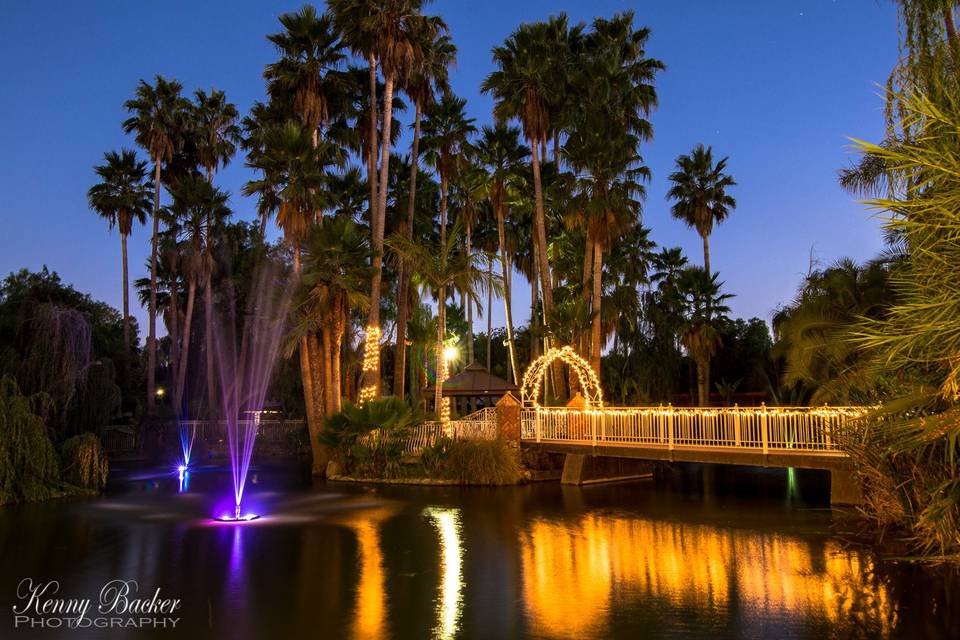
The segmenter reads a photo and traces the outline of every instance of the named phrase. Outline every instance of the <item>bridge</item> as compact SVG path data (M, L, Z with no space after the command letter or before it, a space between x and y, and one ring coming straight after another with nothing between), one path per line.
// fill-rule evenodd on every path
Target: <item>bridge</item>
M580 484L586 456L660 461L817 469L831 471L831 502L837 504L860 503L858 486L852 476L851 460L841 449L836 437L845 431L848 422L865 414L863 407L773 407L737 408L611 407L588 408L542 407L521 408L520 439L524 447L567 455L564 467L564 482Z
M700 407L605 407L598 379L588 364L569 347L551 350L532 364L525 374L521 388L520 427L519 439L524 447L565 454L563 482L580 485L585 479L585 469L598 458L611 458L828 470L831 474L831 502L835 504L858 504L862 500L849 457L843 451L838 440L848 429L848 423L864 415L868 409L861 407L736 407L722 408ZM548 372L555 361L564 363L576 374L580 396L573 407L545 407L538 402Z

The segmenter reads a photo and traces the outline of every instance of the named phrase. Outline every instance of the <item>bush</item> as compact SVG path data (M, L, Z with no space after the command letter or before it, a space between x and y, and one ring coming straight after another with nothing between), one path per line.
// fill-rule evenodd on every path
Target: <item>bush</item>
M0 382L0 504L42 500L59 495L60 473L56 452L46 432L44 422L33 412L30 399L21 394L14 380L5 376Z
M78 487L98 491L102 490L106 483L108 472L108 463L106 454L100 441L93 433L85 433L66 439L61 447L61 455L63 475L65 481Z
M469 440L447 441L443 446L442 457L438 457L440 475L444 478L458 481L464 484L495 485L517 484L521 477L521 469L518 452L506 442L499 440Z
M334 460L340 465L343 473L360 477L381 478L394 478L402 475L401 461L406 435L410 428L424 420L425 414L395 397L390 397L370 401L361 406L346 403L341 412L326 419L323 432L319 435L321 443L331 448Z

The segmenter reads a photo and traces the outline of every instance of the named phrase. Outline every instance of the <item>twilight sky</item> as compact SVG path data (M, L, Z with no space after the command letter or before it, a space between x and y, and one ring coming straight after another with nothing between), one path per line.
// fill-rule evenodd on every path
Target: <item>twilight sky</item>
M479 125L490 122L492 101L478 92L481 81L492 69L490 50L519 24L565 11L575 23L633 8L637 24L652 28L648 52L668 66L656 81L661 106L652 116L655 139L641 151L653 175L642 220L660 245L683 247L695 265L703 262L699 236L671 217L664 196L675 157L701 142L713 146L715 155L729 157L728 170L736 179L737 210L711 236L712 263L730 293L733 316L769 318L776 306L791 299L812 258L820 265L844 256L870 258L882 245L875 220L836 185L836 171L852 159L847 136L878 141L883 129L880 88L897 57L896 14L892 1L865 0L644 2L595 0L440 0L427 10L445 17L460 52L451 83ZM104 151L135 144L121 132L122 103L131 96L138 80L160 74L180 80L189 94L196 88L221 88L243 113L264 94L262 68L276 56L265 35L278 30L277 15L300 8L298 2L252 1L243 3L174 1L154 3L99 0L95 2L7 3L0 29L0 76L5 97L0 103L0 220L0 277L23 266L35 270L46 264L79 289L120 308L120 246L118 234L87 208L85 194ZM252 220L256 203L240 196L240 186L252 175L239 158L218 176L218 185L232 193L231 203L238 217ZM148 227L138 227L130 241L131 282L144 274L149 248ZM529 292L516 286L514 309L520 323L528 318ZM147 311L131 306L144 332ZM494 324L502 324L502 310L495 304ZM407 124L411 115L397 114Z

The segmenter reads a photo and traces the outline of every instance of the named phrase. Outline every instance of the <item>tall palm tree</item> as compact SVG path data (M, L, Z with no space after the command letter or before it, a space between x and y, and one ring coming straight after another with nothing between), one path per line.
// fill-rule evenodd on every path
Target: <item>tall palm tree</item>
M125 354L129 354L130 344L129 294L127 241L135 221L141 224L145 223L153 193L147 174L147 163L137 160L135 152L123 148L120 153L113 151L104 153L105 163L94 168L101 181L90 188L87 195L90 207L108 222L111 229L116 225L119 229L121 239L122 267L123 332Z
M188 280L188 293L181 347L178 357L179 362L174 389L175 408L179 411L185 409L184 392L192 332L192 321L196 289L199 282L206 282L212 266L208 258L210 253L205 246L212 242L216 227L220 226L232 213L227 205L228 195L198 176L186 176L174 193L174 201L167 209L172 227L176 229L186 257L186 272Z
M256 134L261 146L259 152L248 160L248 165L261 172L261 177L245 184L243 190L244 195L258 195L260 201L276 202L276 220L292 250L295 278L300 275L302 242L306 237L317 211L327 207L329 194L325 187L329 178L325 169L342 163L342 149L326 140L315 141L312 133L293 120L280 124L267 125L266 130ZM308 425L312 443L317 442L314 448L316 471L322 473L322 451L317 448L323 406L320 373L317 362L311 363L311 351L303 338L300 345L299 354Z
M671 208L672 215L696 230L702 239L704 255L704 270L711 274L709 238L715 224L722 222L736 206L736 200L726 192L728 188L737 185L731 176L725 173L727 158L723 158L714 164L712 154L712 148L699 144L690 155L681 155L676 160L676 170L669 178L673 185L667 194L667 198L676 201Z
M508 260L506 233L506 219L508 207L507 185L518 173L530 150L519 142L520 129L503 123L499 123L493 127L485 126L479 139L476 144L476 153L478 160L487 170L488 184L487 195L493 208L497 223L498 247L501 275L503 279L505 321L506 326L510 367L516 383L518 374L518 367L512 315L511 267Z
M471 137L476 130L473 125L474 119L466 117L465 108L467 102L448 91L426 110L426 115L422 127L422 141L425 151L425 159L436 171L440 178L441 195L440 212L440 226L441 244L445 243L447 232L449 183L462 167L464 155L468 151Z
M480 221L481 212L486 201L485 193L487 186L486 172L484 168L475 163L471 157L472 149L457 177L455 183L459 212L459 217L463 224L465 249L468 256L473 254L473 237L475 228ZM473 311L475 306L472 299L465 299L466 312L466 362L471 365L474 361Z
M482 92L493 94L495 101L494 114L498 120L504 121L515 118L520 121L525 136L530 146L534 188L534 243L545 312L549 315L553 308L553 287L547 252L547 237L541 169L541 149L545 148L545 140L551 130L550 106L554 89L551 85L554 74L550 65L548 29L546 23L523 24L509 36L504 44L493 49L493 59L498 68L487 77L482 86Z
M461 226L458 220L452 225L451 233L436 245L413 242L402 236L395 234L388 239L387 246L402 259L406 260L422 281L433 290L438 306L436 353L437 380L435 394L435 408L440 413L442 405L442 397L444 345L446 337L446 305L447 291L458 290L467 298L472 298L478 304L487 285L500 289L498 280L489 281L482 267L480 256L468 254L460 249L460 238Z
M122 126L125 133L134 133L137 143L147 152L154 163L154 200L151 251L151 292L149 308L149 329L147 343L148 358L147 367L147 408L152 412L155 406L156 330L156 281L161 182L161 167L164 162L170 162L181 146L185 112L189 103L181 95L182 85L174 80L167 80L157 74L154 86L141 79L134 98L125 102L124 106L132 115L123 122Z
M340 34L331 15L326 13L319 16L312 5L304 5L298 12L281 14L279 21L285 30L268 36L268 40L276 46L281 59L266 66L264 77L268 82L268 91L272 97L291 99L292 110L314 139L318 136L319 129L327 124L330 118L330 104L336 89L337 77L329 72L339 66L345 57L343 51Z
M422 34L426 39L420 44L422 53L405 81L404 90L412 99L415 108L411 154L407 217L401 230L408 239L413 240L414 217L417 189L417 179L419 166L421 123L424 107L432 103L435 89L448 91L448 69L455 59L456 49L447 33L438 33L427 39L430 34ZM410 278L409 267L401 261L397 298L396 344L395 349L393 390L395 395L404 396L406 364L406 329L409 315L410 303L409 296Z
M715 319L730 311L724 302L733 296L720 293L723 283L717 282L717 274L708 275L705 269L691 267L681 272L677 285L684 302L686 321L681 334L681 342L696 365L697 373L698 405L709 406L710 376L710 361L720 344L720 336L714 324Z
M218 168L227 165L236 151L237 144L240 140L239 115L234 104L227 102L223 91L213 90L208 94L201 89L194 93L195 101L190 114L190 126L194 139L200 164L205 169L208 182L213 186L213 177ZM218 407L213 343L213 301L212 278L214 261L213 254L214 242L209 239L205 244L206 253L205 260L210 267L204 271L204 335L208 405L208 415L212 416ZM214 224L210 219L208 228Z
M315 333L318 329L322 336L322 356L326 411L328 415L339 412L341 400L341 377L340 354L347 326L350 310L362 310L369 302L366 286L371 268L357 265L366 265L371 257L368 239L360 226L347 216L335 216L312 228L306 240L302 274L303 300L301 306L305 323L299 330Z

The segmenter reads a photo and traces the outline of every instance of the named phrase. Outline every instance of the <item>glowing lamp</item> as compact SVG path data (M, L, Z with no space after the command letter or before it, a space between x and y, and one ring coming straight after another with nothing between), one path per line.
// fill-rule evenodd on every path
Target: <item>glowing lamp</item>
M456 347L452 345L445 347L443 351L443 357L446 362L450 362L456 360L458 356L458 351Z

